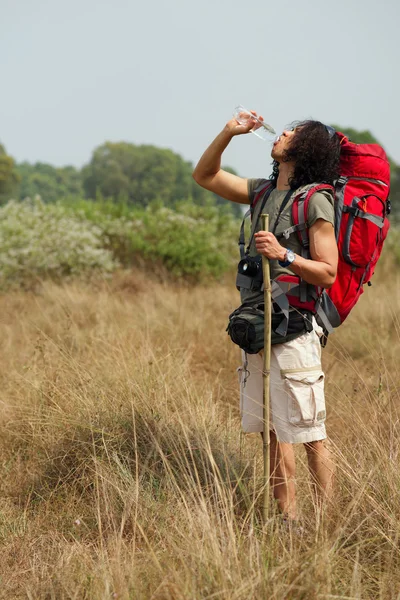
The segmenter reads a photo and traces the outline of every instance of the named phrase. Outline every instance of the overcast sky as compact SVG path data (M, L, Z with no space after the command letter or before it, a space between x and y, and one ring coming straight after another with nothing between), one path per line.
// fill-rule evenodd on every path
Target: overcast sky
M0 0L1 16L0 57L0 140L17 161L48 162L58 166L69 164L80 166L89 161L93 149L105 141L126 141L170 148L194 163L223 126L238 103L259 111L278 131L294 119L311 118L372 131L393 158L400 163L400 131L399 120L400 81L399 0L287 0L273 1L203 0L196 2L184 0ZM265 176L270 172L269 144L251 134L234 139L222 161L234 167L244 176Z

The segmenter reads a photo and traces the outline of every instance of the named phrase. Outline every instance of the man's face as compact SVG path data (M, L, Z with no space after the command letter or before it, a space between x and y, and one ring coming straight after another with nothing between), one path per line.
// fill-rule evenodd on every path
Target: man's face
M296 128L291 128L293 129L288 129L283 131L281 135L277 138L273 145L271 153L272 158L278 162L282 161L285 157L285 153L289 146L296 132Z

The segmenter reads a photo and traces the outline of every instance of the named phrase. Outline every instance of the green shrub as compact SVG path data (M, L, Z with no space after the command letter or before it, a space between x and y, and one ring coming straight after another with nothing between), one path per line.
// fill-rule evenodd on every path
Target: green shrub
M388 236L385 242L385 251L388 255L390 254L394 259L397 265L400 265L400 228L399 224L392 224L392 225L389 231Z
M27 199L22 202L10 201L0 209L0 272L2 288L13 282L18 283L45 277L59 278L70 275L79 276L97 271L110 272L119 264L104 245L105 240L102 229L89 221L70 214L62 205L56 204L45 205L40 199Z
M115 203L108 201L99 202L81 201L69 205L69 209L83 218L90 220L102 229L105 241L105 246L113 252L113 256L123 265L145 264L148 269L152 264L162 265L176 276L200 280L210 277L219 277L238 259L237 242L239 223L230 212L222 210L214 206L199 206L189 202L178 203L175 210L154 204L144 209L134 209L125 204Z
M144 209L134 209L125 204L107 201L95 202L77 199L55 204L45 204L39 199L33 200L28 199L21 202L11 201L0 209L0 272L3 286L43 277L59 278L67 276L80 276L98 272L108 273L121 265L125 267L137 265L150 269L162 266L167 269L175 276L197 281L220 277L237 260L237 244L238 222L229 212L225 213L214 206L197 206L190 203L180 203L175 210L154 204Z

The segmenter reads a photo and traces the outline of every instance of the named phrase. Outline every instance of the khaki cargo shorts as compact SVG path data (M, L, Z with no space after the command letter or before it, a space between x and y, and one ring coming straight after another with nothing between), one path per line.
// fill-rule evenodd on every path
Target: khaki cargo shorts
M270 405L270 429L275 432L278 441L292 443L306 443L326 438L325 420L326 416L324 389L324 375L321 365L321 348L318 335L322 330L315 324L315 330L286 343L271 346ZM263 432L263 353L249 354L242 352L243 366L238 369L240 385L240 406L243 431L247 433Z

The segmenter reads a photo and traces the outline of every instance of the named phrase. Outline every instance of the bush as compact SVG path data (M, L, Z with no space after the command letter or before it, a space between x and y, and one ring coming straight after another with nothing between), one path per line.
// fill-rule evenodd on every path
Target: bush
M393 222L389 231L387 239L385 242L385 249L386 253L391 255L394 259L397 265L400 265L400 229L399 224Z
M89 221L70 214L62 205L56 204L46 205L37 197L34 201L27 199L22 202L10 201L0 209L0 274L3 287L13 282L21 283L44 277L50 277L57 279L67 276L78 276L99 271L106 273L112 271L118 264L109 250L104 247L104 237L102 229Z
M102 229L106 247L112 251L114 256L122 265L127 266L138 263L149 268L159 265L166 267L175 276L193 279L197 281L212 277L220 277L238 259L237 242L239 223L230 212L221 210L214 206L198 206L188 202L180 203L173 209L155 205L151 205L144 209L133 209L124 204L115 203L108 201L102 202L80 201L70 206L70 210L79 213L81 217L90 220Z
M153 271L160 266L167 269L176 277L198 281L220 277L237 260L237 244L238 221L229 213L222 211L214 206L196 206L190 203L180 203L176 210L155 205L142 209L133 209L122 203L77 200L54 204L45 204L37 197L34 201L27 199L22 202L11 201L0 209L0 272L3 288L13 283L25 283L40 278L58 279L68 276L86 276L97 273L109 273L119 266L128 267L138 265Z

